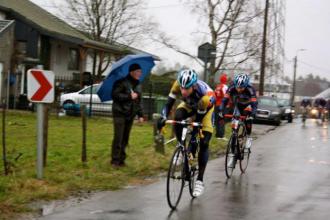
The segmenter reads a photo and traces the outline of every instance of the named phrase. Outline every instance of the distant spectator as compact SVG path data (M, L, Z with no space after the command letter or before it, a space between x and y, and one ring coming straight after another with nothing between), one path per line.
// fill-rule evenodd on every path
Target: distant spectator
M330 110L330 99L328 99L326 104L326 108L329 112Z
M323 111L327 103L327 101L323 98L319 98L315 99L314 103L314 107L318 108L319 112L318 110L319 113L318 117L320 120Z
M216 100L215 115L215 120L216 134L216 138L221 139L219 138L224 138L225 130L225 121L224 119L219 117L218 112L219 114L219 108L224 97L226 93L228 88L227 83L227 75L225 74L223 74L219 77L220 83L216 86L215 91Z

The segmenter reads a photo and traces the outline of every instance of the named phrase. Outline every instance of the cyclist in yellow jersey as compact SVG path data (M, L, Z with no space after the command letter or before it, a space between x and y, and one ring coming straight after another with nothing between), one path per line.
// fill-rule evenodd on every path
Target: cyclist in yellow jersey
M184 69L179 72L177 80L173 84L168 97L168 100L163 109L161 114L162 116L158 122L158 129L161 129L164 125L169 113L175 102L180 96L182 101L177 108L175 114L175 120L183 120L194 116L196 122L201 122L203 126L202 129L202 136L200 140L200 150L198 156L199 173L195 185L193 195L197 197L203 194L204 190L203 176L208 160L209 154L208 150L209 142L213 133L212 118L214 108L215 98L214 92L208 84L198 79L197 73L191 69ZM195 157L196 147L196 132L193 132L191 143L191 152ZM181 141L182 129L182 125L175 125L175 132L178 141Z

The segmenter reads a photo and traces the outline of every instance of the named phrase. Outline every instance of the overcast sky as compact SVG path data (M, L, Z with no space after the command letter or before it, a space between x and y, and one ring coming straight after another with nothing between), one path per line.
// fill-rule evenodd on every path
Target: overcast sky
M286 0L286 25L285 46L286 56L285 69L286 75L293 76L293 59L298 49L305 49L307 50L298 52L298 64L297 75L305 75L310 73L317 74L330 80L330 0ZM197 47L207 39L196 39L196 35L190 34L196 30L198 23L198 17L191 14L187 6L183 4L181 0L145 0L146 4L145 12L152 17L160 24L159 28L175 38L175 41L192 53L197 53ZM188 58L162 46L148 45L143 45L143 49L162 57L162 62L172 65L177 62L196 68L198 66ZM51 0L31 0L51 11L55 9L51 7Z
M330 0L287 0L286 15L286 40L285 45L287 58L292 60L295 55L297 50L303 48L307 51L298 52L298 67L297 71L298 75L312 73L326 77L330 80ZM286 63L287 71L293 72L293 63Z

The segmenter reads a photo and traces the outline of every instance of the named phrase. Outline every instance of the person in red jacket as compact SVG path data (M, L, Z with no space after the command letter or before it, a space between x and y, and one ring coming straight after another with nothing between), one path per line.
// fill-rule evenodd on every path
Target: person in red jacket
M219 118L218 114L219 108L222 102L222 100L226 93L228 88L227 83L227 75L224 73L219 77L220 83L216 86L215 91L216 100L215 115L215 120L216 134L216 138L220 139L223 138L224 138L225 130L225 123L224 119Z

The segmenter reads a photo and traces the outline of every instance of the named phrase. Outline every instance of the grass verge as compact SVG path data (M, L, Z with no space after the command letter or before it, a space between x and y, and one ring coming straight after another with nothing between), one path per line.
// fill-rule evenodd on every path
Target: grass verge
M167 170L170 157L174 148L173 143L166 146L164 155L156 152L153 146L153 131L151 123L134 124L132 129L129 146L127 150L127 166L120 169L115 169L110 166L110 147L113 135L112 118L96 117L88 119L87 128L87 150L88 162L82 165L81 156L82 125L80 117L63 117L49 116L48 153L47 166L44 170L44 180L36 180L36 114L28 112L9 111L7 115L6 128L7 159L10 164L10 175L3 176L3 162L1 161L0 168L2 175L0 175L0 219L11 219L21 213L35 211L29 204L39 200L47 201L57 199L62 199L81 191L90 191L113 190L119 189L129 184L141 183L145 177L156 175ZM223 151L225 142L212 138L210 146L211 157L215 157L218 153ZM1 150L0 156L3 157Z

